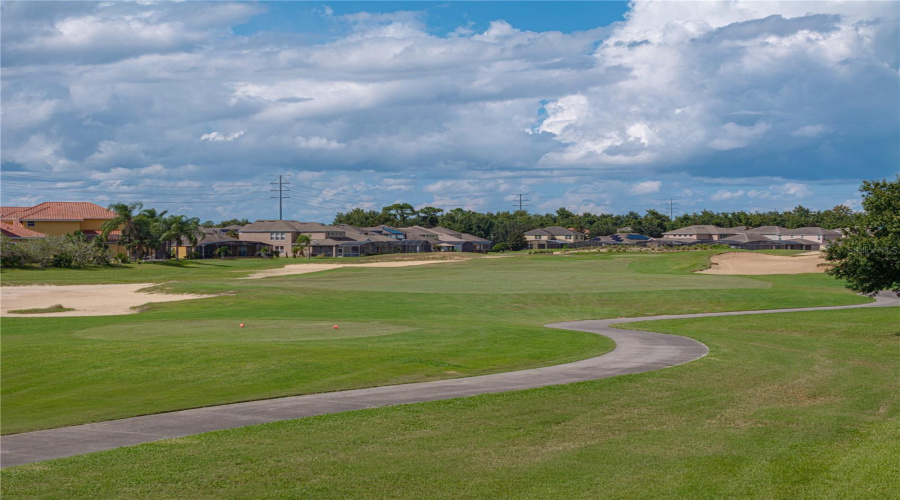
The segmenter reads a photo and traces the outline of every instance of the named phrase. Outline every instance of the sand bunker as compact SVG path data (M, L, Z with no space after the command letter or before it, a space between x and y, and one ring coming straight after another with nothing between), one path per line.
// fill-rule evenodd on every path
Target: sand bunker
M704 274L731 275L760 275L814 273L823 273L827 268L827 264L820 252L811 252L793 256L782 256L745 252L731 252L711 257L712 266L708 269L698 272Z
M366 263L364 264L298 264L288 265L282 268L261 271L240 279L257 279L278 276L294 275L311 273L342 268L392 268L444 263L453 262L458 262L465 259L458 258L456 259L446 259L394 261Z
M152 283L138 284L77 285L65 286L28 286L0 287L0 317L48 317L71 316L99 316L130 314L138 312L131 308L149 303L167 302L212 297L208 295L180 294L168 294L141 292L137 290L159 285ZM8 311L15 310L47 308L56 304L76 310L56 313L30 314L13 314Z

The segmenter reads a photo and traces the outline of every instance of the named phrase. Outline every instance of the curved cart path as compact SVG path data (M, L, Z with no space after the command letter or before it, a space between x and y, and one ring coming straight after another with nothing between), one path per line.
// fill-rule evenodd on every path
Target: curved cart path
M526 389L599 379L619 375L652 371L693 361L706 355L709 349L702 343L686 337L610 328L614 324L665 319L693 318L900 305L896 295L881 294L875 302L863 305L661 316L579 321L552 324L548 327L589 332L610 337L616 344L615 349L601 356L565 364L534 369L457 379L417 383L289 397L208 407L11 435L0 438L0 466L5 467L155 441L238 427L324 414L392 405L404 404Z

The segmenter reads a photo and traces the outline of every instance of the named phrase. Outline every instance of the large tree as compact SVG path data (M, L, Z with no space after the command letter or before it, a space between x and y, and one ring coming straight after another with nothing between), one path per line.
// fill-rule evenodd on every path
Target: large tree
M883 290L892 290L900 295L900 175L894 180L864 181L860 189L863 194L863 206L865 213L860 216L857 222L848 228L846 237L830 245L826 250L826 259L836 264L827 272L837 278L845 280L849 289L871 295Z

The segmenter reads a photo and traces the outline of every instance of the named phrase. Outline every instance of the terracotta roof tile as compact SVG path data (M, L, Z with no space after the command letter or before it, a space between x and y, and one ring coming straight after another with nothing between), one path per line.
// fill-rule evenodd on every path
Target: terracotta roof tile
M35 206L15 213L15 217L19 220L73 220L78 221L88 219L110 219L116 216L114 212L90 202L45 202Z
M20 226L16 226L2 222L0 222L0 232L5 236L12 238L43 238L47 236L45 234Z
M26 210L31 207L12 207L6 206L8 207L0 207L0 216L4 219L8 219L13 218L16 213Z

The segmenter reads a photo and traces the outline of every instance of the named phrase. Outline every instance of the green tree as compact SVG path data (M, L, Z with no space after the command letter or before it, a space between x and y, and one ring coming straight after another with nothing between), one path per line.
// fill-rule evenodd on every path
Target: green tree
M883 290L891 290L900 295L900 175L893 181L864 181L860 189L863 194L862 204L865 213L860 216L857 223L848 228L848 234L843 238L829 245L825 252L827 260L836 263L827 273L847 282L848 289L871 295Z
M103 222L100 227L102 236L104 240L108 240L109 234L113 231L120 230L119 244L125 247L131 256L145 247L149 238L149 227L142 223L137 217L135 212L140 210L143 206L141 202L135 202L130 204L122 203L109 204L108 209L116 214L114 217Z
M390 218L391 223L404 227L406 226L408 222L416 216L417 212L411 204L405 203L396 203L391 205L383 207L382 212L385 215Z
M427 228L434 227L440 224L440 217L444 210L439 208L427 206L418 211L418 215L417 224Z
M226 256L231 254L231 252L229 248L225 246L221 246L216 249L213 253L214 255L219 257L223 260L224 260Z
M179 259L178 254L178 250L182 245L185 240L192 246L196 245L200 231L199 226L200 221L197 217L189 218L183 215L174 215L166 218L166 230L162 235L163 241L173 241L175 244L175 251L176 259Z
M296 240L292 246L292 253L295 258L300 254L301 256L305 251L305 249L309 247L311 242L310 236L305 234L299 234Z

